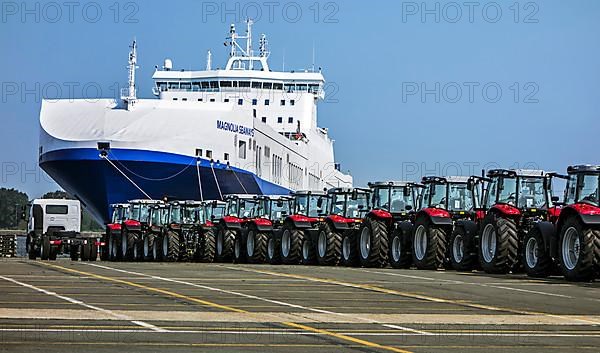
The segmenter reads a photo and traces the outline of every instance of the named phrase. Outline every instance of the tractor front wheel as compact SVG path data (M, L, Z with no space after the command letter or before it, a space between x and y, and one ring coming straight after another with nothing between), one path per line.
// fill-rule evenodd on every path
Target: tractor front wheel
M567 219L561 229L559 236L559 259L562 272L565 278L570 281L589 281L594 279L595 275L595 270L594 266L595 260L595 254L600 251L600 246L596 245L600 242L600 229L590 227L583 225L578 219L574 218Z
M365 267L383 267L387 264L388 258L388 230L386 224L380 220L369 218L367 218L359 230L358 245L361 265Z
M492 213L485 217L482 225L482 229L479 246L479 257L481 266L486 273L499 274L505 274L517 267L518 261L518 236L516 223L513 219L507 218Z
M425 219L416 221L413 239L413 258L415 265L418 269L436 270L444 267L446 255L446 246L447 242L446 235L446 231L442 228L434 225Z
M342 235L333 229L332 225L326 224L320 227L317 242L317 259L320 265L337 265L341 260Z

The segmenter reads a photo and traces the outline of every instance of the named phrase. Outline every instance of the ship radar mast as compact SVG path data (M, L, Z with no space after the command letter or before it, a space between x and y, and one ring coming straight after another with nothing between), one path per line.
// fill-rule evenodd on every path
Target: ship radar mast
M129 54L128 67L128 87L121 90L121 99L125 102L127 110L130 110L135 104L137 100L136 90L135 83L135 72L138 67L137 64L137 44L135 38L130 46L130 50Z
M252 44L252 31L253 19L246 19L247 28L246 33L244 36L237 34L235 24L231 24L228 38L224 44L230 47L229 59L226 66L226 70L254 70L256 62L260 64L260 69L264 71L270 71L269 69L267 60L270 53L267 47L268 42L266 38L265 34L261 34L259 41L259 55L255 56ZM246 40L245 47L240 44L240 40Z

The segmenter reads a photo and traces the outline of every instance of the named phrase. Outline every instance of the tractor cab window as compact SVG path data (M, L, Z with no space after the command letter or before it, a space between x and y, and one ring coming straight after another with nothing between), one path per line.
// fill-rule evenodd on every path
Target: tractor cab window
M269 215L268 202L268 200L261 199L259 200L251 200L246 201L246 204L249 205L249 213L250 213L249 217L254 218L264 217Z
M169 209L165 207L161 207L160 210L161 224L167 224L169 221Z
M342 194L334 194L332 198L332 214L343 216L345 216L345 213L346 195Z
M425 208L429 207L429 202L431 194L431 189L432 185L426 185L422 194L421 195L420 208Z
M231 214L240 218L247 218L251 216L251 214L253 203L248 200L240 199L238 199L233 202L233 206Z
M310 211L309 196L307 195L300 195L295 197L295 208L294 213L307 216Z
M272 200L271 203L271 218L275 220L279 220L286 216L290 214L290 202L287 200Z
M405 187L395 187L391 189L390 202L390 212L403 212L407 211L406 206L412 206L414 202L412 190L407 190L408 192L405 191Z
M431 200L429 206L430 207L442 208L446 209L446 203L447 199L446 195L447 191L447 185L445 184L434 184L432 188Z
M346 196L348 200L347 205L347 211L345 217L352 218L361 218L364 213L362 213L368 209L368 194L364 193L359 193L354 200L350 194Z
M141 205L137 204L132 205L132 209L130 217L133 220L140 220L140 211Z
M485 203L485 207L487 208L491 208L496 202L497 190L498 182L498 178L493 178L491 182L488 184L487 189Z
M182 223L185 224L193 224L197 222L203 215L199 208L195 207L188 206L183 208L182 209ZM203 221L203 219L200 220Z
M301 195L296 197L295 213L303 215L310 217L317 217L327 212L328 206L328 199L326 196L318 195Z
M472 191L467 184L461 184L450 184L449 188L448 205L448 210L453 211L465 211L472 210L475 206L475 199Z
M589 203L596 205L598 205L599 198L598 194L599 176L591 174L589 175L583 175L579 178L580 182L578 186L578 198L580 202Z
M571 204L575 203L576 199L577 185L578 176L577 174L573 174L569 176L569 177L565 191L564 200L565 204Z
M511 205L516 206L516 187L517 185L516 178L501 178L499 181L498 193L498 197L497 202Z
M216 205L214 208L212 204L206 205L206 209L207 219L219 219L223 217L226 213L226 206L221 204Z
M519 196L517 202L517 206L523 208L539 208L547 206L547 196L545 192L544 182L544 178L534 178L520 177L519 180Z
M156 208L152 210L151 214L151 218L150 220L152 225L157 226L158 226L162 225L161 218L161 214L160 209Z
M170 209L170 213L169 217L170 219L170 223L181 223L181 206L171 206Z
M148 205L140 205L140 213L138 221L142 222L146 222L148 219L150 206Z

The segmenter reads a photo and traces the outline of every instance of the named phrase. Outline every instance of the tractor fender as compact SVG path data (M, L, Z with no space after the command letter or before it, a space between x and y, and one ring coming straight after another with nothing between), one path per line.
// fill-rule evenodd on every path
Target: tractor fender
M577 217L583 224L588 225L600 225L600 208L591 205L585 204L580 203L567 206L563 208L560 214L557 224L557 228L559 231L565 221L566 220L573 217Z
M343 217L339 216L330 216L326 219L326 223L330 225L330 227L338 232L341 232L350 229L350 225L349 220ZM351 223L354 224L354 222Z
M538 222L532 227L535 227L539 230L542 237L544 243L543 246L549 253L553 258L558 252L558 243L557 234L554 226L551 222L543 221L542 222Z
M294 228L299 229L307 229L312 227L312 221L311 223L312 218L302 215L291 215L287 217L286 222Z
M449 214L446 210L435 208L423 208L417 215L417 219L422 218L428 219L431 224L438 226L452 226L453 222Z
M477 223L470 220L460 220L456 222L455 227L459 227L463 228L465 237L464 242L465 240L465 245L469 248L476 248L478 245L478 238L479 228Z

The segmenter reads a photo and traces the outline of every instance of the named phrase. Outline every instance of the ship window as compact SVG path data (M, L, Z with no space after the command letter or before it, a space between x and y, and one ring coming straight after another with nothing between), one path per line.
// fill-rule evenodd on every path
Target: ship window
M196 157L201 157L202 155L202 149L196 149L195 153L196 155Z
M167 89L167 83L165 82L157 82L157 86L160 91L166 91Z
M181 82L180 87L181 90L189 90L187 91L191 90L191 83L189 82Z
M291 99L293 100L290 100L290 105L293 106L295 105L295 100Z
M232 87L232 85L231 81L220 81L220 87Z
M291 92L295 90L295 85L293 84L285 84L284 86L284 90L288 92Z
M265 146L265 157L268 158L270 157L270 148L269 146Z
M238 81L233 81L232 84L233 82L233 87L238 87Z
M179 99L175 97L174 99L173 97L173 101L177 101Z
M212 158L212 151L210 150L206 150L206 157L208 158Z
M201 84L202 89L208 89L209 87L209 82L207 81L202 81Z
M168 88L171 89L179 89L179 82L169 82L168 84Z
M269 99L265 99L264 103L267 107L270 103L270 100Z
M257 99L252 99L252 105L257 105Z
M192 91L199 91L201 88L201 83L199 82L193 82L192 85Z
M215 102L215 98L210 98L210 102Z
M283 84L281 83L273 83L273 89L276 90L282 90L283 88Z
M243 99L238 99L238 105L243 105Z
M307 91L307 84L300 84L296 85L297 90L302 91Z
M266 117L262 117L261 119L263 123L266 123L267 122L267 118Z
M277 122L280 123L282 123L283 119L282 117L278 117L278 118Z
M293 117L289 117L288 119L288 123L290 123L290 124L294 122L294 118Z
M247 142L243 140L240 140L238 143L238 154L239 158L244 159L246 159L246 150Z
M186 101L189 99L185 98L182 98L182 101Z
M256 118L257 114L256 113L256 109L253 109L253 117Z
M210 87L211 89L215 89L218 88L218 81L210 81Z
M308 91L313 93L317 93L319 90L319 85L317 84L309 84L308 87Z
M250 87L250 82L248 81L239 81L239 87L242 88L246 88Z
M252 88L256 88L260 89L262 85L261 82L252 82Z
M264 83L263 84L263 89L271 89L273 84L271 83L266 82Z
M224 153L224 160L227 161L229 160L229 153Z
M203 101L203 98L198 98L198 101L201 102Z
M281 106L285 106L285 100L281 100L280 103Z
M229 98L225 98L224 101L225 103L229 102Z

